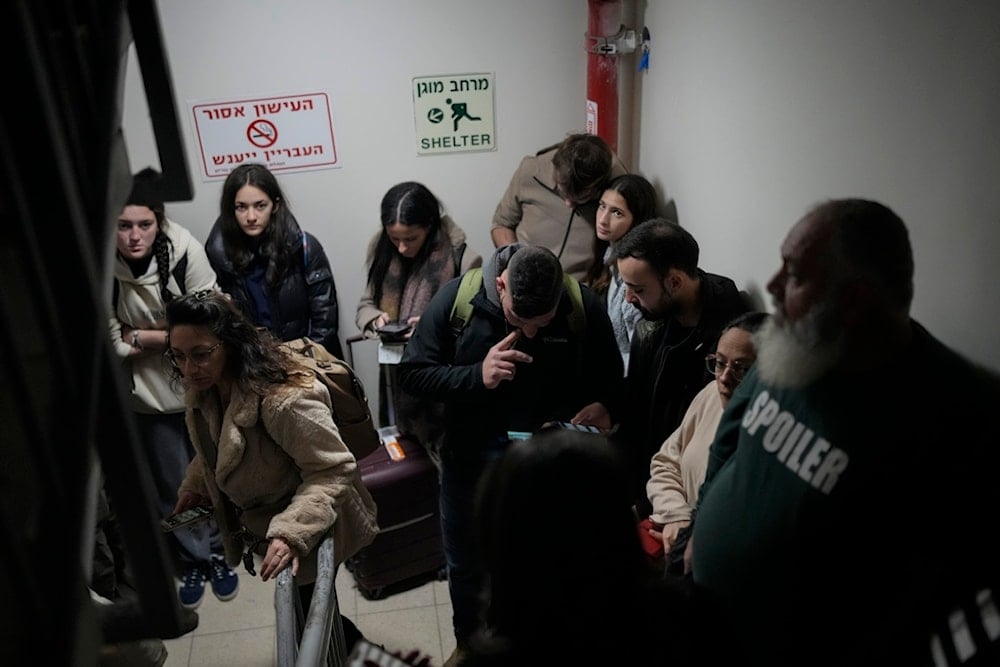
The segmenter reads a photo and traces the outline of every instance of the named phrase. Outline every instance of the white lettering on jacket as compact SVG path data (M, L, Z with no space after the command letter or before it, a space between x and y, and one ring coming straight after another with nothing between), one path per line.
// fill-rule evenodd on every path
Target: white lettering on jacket
M742 425L748 435L755 437L760 429L764 429L760 437L760 443L764 450L773 455L790 470L824 494L830 494L849 464L849 458L846 452L834 446L825 438L816 434L792 414L782 409L766 390L756 396L743 416Z

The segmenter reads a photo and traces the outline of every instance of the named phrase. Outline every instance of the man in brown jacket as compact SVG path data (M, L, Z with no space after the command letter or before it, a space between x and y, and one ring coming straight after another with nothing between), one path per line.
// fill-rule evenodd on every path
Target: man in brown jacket
M596 209L600 198L611 179L628 171L604 140L594 134L570 134L560 143L543 149L536 154L523 158L495 212L490 235L496 247L517 243L546 247L558 256L565 272L582 280L592 257Z

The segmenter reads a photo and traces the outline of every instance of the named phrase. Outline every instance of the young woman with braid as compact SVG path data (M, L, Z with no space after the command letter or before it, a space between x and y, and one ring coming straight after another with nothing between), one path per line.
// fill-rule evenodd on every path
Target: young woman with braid
M117 220L112 305L109 327L113 348L129 375L131 405L153 477L157 507L161 517L170 516L177 501L177 492L194 452L185 426L183 397L178 385L172 384L169 370L162 357L167 348L166 304L182 294L219 287L202 245L183 227L165 217L163 200L154 192L159 173L148 168L135 176L133 188ZM176 530L169 535L177 567L181 575L180 600L185 607L194 609L201 603L207 579L219 600L231 600L238 592L238 575L225 564L221 540L213 522Z

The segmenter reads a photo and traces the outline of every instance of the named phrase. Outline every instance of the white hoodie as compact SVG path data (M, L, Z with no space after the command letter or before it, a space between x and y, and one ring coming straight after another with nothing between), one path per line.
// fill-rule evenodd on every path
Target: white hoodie
M116 252L113 278L119 282L117 305L109 320L110 335L114 351L122 360L131 382L131 409L140 413L178 413L184 411L183 388L171 382L169 365L161 355L151 354L128 358L131 346L121 338L122 325L134 328L166 330L165 304L161 295L157 260L154 254L145 273L135 278L128 263ZM170 276L167 287L174 294L180 294L181 290L172 273L180 259L186 255L185 294L208 289L218 290L216 276L209 263L203 246L190 232L176 223L166 220L162 228L173 245L170 254Z

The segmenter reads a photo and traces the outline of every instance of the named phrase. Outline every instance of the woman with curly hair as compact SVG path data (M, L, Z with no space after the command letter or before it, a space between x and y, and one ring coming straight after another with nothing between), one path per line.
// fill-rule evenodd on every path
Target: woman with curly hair
M185 428L183 397L172 384L161 357L167 345L166 304L187 292L217 288L216 279L202 246L184 227L166 218L164 204L156 189L159 173L148 168L135 176L133 187L116 222L116 249L110 332L114 350L130 374L131 406L154 481L157 507L161 518L168 517L176 501L176 491L194 453ZM181 580L179 595L182 606L194 609L202 602L206 581L210 581L213 592L223 602L232 599L238 592L238 577L225 563L217 529L210 523L172 532L169 541Z
M374 501L361 481L355 457L344 442L333 419L330 394L313 372L296 361L269 332L257 327L226 295L208 290L174 300L167 307L169 346L166 356L174 370L174 378L185 386L186 423L196 452L179 489L175 513L197 506L211 505L222 532L228 563L235 565L243 557L251 574L254 555L260 557L260 575L266 582L288 566L296 578L305 609L310 604L317 567L316 548L327 533L333 531L337 565L371 542L378 531ZM355 626L344 618L344 629L349 648L361 636Z

